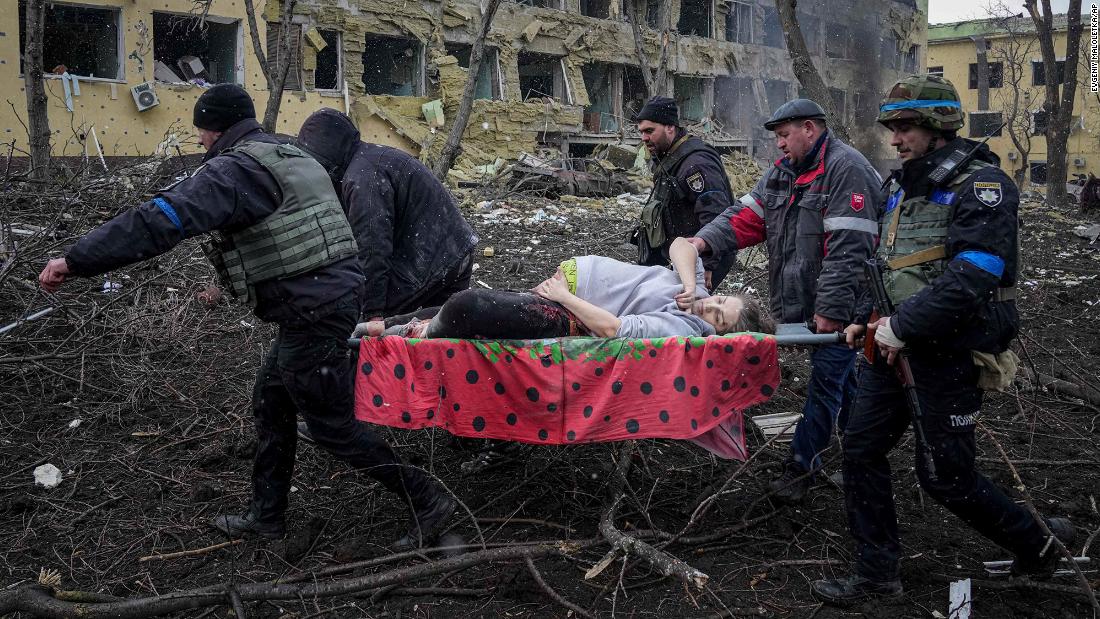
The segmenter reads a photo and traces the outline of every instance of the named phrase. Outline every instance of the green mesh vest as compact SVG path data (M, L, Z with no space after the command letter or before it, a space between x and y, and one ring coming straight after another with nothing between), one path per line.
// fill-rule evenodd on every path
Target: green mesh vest
M327 173L321 165L294 145L247 142L226 151L243 153L254 159L272 174L281 189L282 202L276 210L264 219L243 230L231 233L216 233L204 247L222 282L234 295L254 306L256 302L255 285L260 282L299 275L357 254L357 245Z
M947 187L937 190L930 196L906 197L896 179L890 182L887 192L889 197L881 226L878 255L885 260L889 268L883 275L887 293L895 307L928 285L945 271L947 264L945 245L948 228L954 216L954 203L959 191L974 172L991 164L972 160L967 168L950 181ZM1011 298L1014 288L998 289L995 299L1000 301Z

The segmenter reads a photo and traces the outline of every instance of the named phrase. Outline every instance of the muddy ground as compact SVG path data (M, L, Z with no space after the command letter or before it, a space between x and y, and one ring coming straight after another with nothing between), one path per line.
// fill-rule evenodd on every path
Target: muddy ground
M385 547L403 531L404 509L368 479L308 445L300 445L286 542L249 541L192 556L147 560L143 557L208 547L224 540L207 526L214 514L242 510L249 498L250 457L255 446L248 402L253 376L272 331L237 304L201 305L193 293L213 279L195 243L188 242L167 255L106 277L122 289L104 293L105 278L72 281L58 296L63 308L0 337L0 597L34 581L42 567L59 571L62 589L137 598L209 586L271 580L389 554ZM910 437L893 453L895 487L903 533L905 598L899 602L867 604L844 611L820 606L808 593L811 580L842 573L851 556L839 487L823 481L802 507L776 509L762 496L786 449L769 447L739 476L711 513L668 551L711 576L706 592L691 592L634 560L616 563L588 582L583 573L608 551L605 543L534 562L547 584L563 597L601 617L700 617L721 614L785 617L946 617L949 581L974 577L974 617L1082 617L1092 615L1087 602L1068 591L1011 587L983 572L982 561L1010 558L919 492L913 472ZM523 447L486 469L468 473L473 454L456 448L443 431L386 431L405 457L437 474L475 515L486 543L506 546L541 540L592 540L607 502L616 446ZM1033 203L1022 210L1024 264L1020 305L1025 327L1017 346L1029 369L1079 385L1094 385L1100 344L1100 248L1071 233L1086 218ZM485 189L462 192L463 209L481 236L475 285L517 289L535 285L564 257L591 253L630 259L633 248L622 244L639 205L633 198L555 201ZM1042 512L1071 516L1078 528L1077 552L1100 526L1097 508L1100 406L1022 383L1015 390L988 398L982 420L1006 449ZM432 617L575 616L548 597L521 561L484 564L357 595L244 603L249 617ZM0 270L0 326L52 303L32 286L48 255L152 190L157 183L140 168L108 180L78 178L63 186L10 186L0 196L0 219L23 231L15 261ZM629 478L630 493L615 522L621 530L679 531L688 521L688 508L710 484L736 470L689 444L649 440L638 444ZM755 414L799 410L807 371L804 353L784 351L784 387ZM1011 474L989 439L979 439L980 468L1002 485L1011 485ZM758 250L728 283L766 292ZM32 469L49 462L65 475L58 488L35 487ZM358 576L422 562L415 559L358 569ZM468 518L452 529L468 541L479 536ZM179 616L228 616L225 604ZM1059 577L1053 584L1076 588L1074 577ZM827 471L840 469L834 450ZM754 454L763 439L749 436Z

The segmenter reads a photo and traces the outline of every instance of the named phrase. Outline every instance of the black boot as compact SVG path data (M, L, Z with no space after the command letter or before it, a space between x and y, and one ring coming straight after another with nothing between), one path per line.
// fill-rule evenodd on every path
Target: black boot
M435 543L439 535L456 510L457 504L453 498L434 484L429 484L422 493L423 501L414 501L415 506L410 520L409 531L391 546L394 551L406 551L429 546Z
M1010 574L1014 577L1027 577L1034 580L1045 580L1050 578L1056 570L1059 562L1063 555L1053 542L1048 545L1043 553L1036 558L1026 558L1019 556L1015 558L1010 568ZM1069 519L1063 518L1051 518L1046 521L1048 527L1063 545L1069 546L1076 540L1076 531Z
M812 485L811 474L801 466L792 460L787 460L784 464L784 468L781 475L769 482L769 489L773 498L779 503L788 504L795 504L801 502L805 497Z
M813 595L825 603L843 606L871 598L891 599L900 598L903 594L903 588L901 582L897 579L886 581L873 581L864 577L854 574L845 578L815 581L811 587Z
M215 517L210 524L229 537L234 539L254 535L269 539L280 539L286 536L286 529L284 520L280 518L268 521L262 521L250 509L241 515L220 515Z

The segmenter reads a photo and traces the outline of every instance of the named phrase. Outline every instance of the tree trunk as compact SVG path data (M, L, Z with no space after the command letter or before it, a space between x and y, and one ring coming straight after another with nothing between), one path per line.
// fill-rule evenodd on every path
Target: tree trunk
M48 117L47 98L43 82L43 47L46 0L28 0L26 7L26 36L24 60L24 77L28 116L28 140L30 152L30 177L39 180L48 178L51 157L50 130Z
M448 173L461 151L461 139L466 129L471 111L486 41L501 0L489 0L482 15L479 31L471 50L467 79L460 104L446 142L433 170L434 174L441 182L445 182Z
M797 0L775 0L775 4L784 34L794 73L808 96L822 107L826 113L828 126L832 134L846 142L850 139L847 125L839 115L828 89L813 62L801 31L796 12Z
M632 28L636 54L645 85L648 98L660 95L665 96L669 93L667 63L671 36L670 32L671 24L671 9L669 1L659 3L658 12L656 20L661 48L656 68L651 68L645 51L643 34L638 19L638 13L634 0L624 0L624 12Z
M1045 94L1043 108L1047 113L1048 124L1046 132L1047 148L1047 203L1059 208L1069 206L1070 198L1066 191L1068 142L1074 100L1076 95L1077 76L1081 30L1081 0L1070 0L1067 12L1067 47L1062 84L1056 82L1057 58L1054 46L1053 14L1049 0L1042 0L1042 11L1038 8L1036 0L1025 0L1025 6L1035 25L1044 67Z
M253 44L253 50L266 82L267 89L269 94L262 122L263 129L270 134L275 132L281 105L281 98L292 63L290 57L290 37L293 31L291 19L297 0L283 0L279 23L280 27L279 43L274 53L270 50L265 55L260 39L253 0L244 0L250 36ZM279 58L287 58L286 63L280 67ZM278 75L274 75L276 67L280 69Z

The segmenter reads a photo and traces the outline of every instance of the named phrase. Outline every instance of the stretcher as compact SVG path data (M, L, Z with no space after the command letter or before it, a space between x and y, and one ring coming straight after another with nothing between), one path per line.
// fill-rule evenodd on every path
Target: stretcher
M769 399L779 386L778 346L819 345L841 342L841 334L814 335L803 326L782 325L776 335L741 333L722 336L650 338L645 339L572 337L537 340L485 340L417 339L387 336L348 340L359 352L355 390L357 418L369 423L411 430L438 427L458 436L558 445L656 438L691 440L723 458L743 460L746 454L742 412Z

